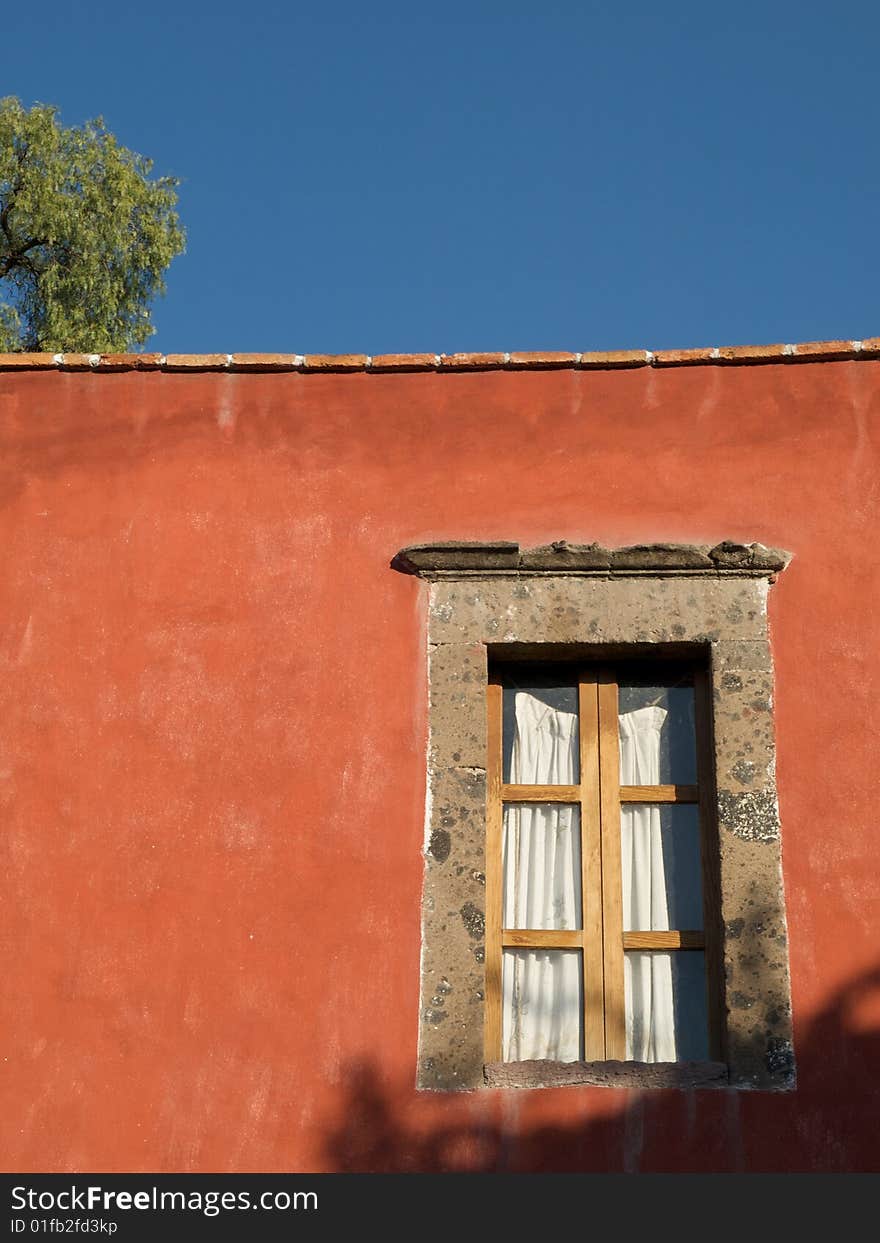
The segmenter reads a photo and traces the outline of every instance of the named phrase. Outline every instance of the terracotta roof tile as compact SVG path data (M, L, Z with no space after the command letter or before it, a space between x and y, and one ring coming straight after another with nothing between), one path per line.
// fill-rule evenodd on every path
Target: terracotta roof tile
M880 336L856 341L840 340L787 344L651 350L618 350L577 353L564 351L386 354L371 356L364 354L284 354L280 353L152 354L22 353L0 354L0 371L45 370L75 370L100 372L134 370L156 370L170 372L234 371L251 372L354 372L433 371L570 368L600 370L649 366L664 367L706 365L815 362L851 359L868 359L880 356Z

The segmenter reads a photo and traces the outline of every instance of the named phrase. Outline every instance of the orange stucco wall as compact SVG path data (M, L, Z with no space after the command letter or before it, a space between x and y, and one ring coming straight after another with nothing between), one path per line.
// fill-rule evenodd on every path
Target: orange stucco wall
M0 376L3 570L0 583L0 795L4 826L5 1169L18 1171L312 1171L342 1169L835 1170L879 1167L880 961L874 707L878 696L877 442L880 425L880 361L603 371L278 375L20 373ZM423 540L500 537L529 546L557 538L601 542L757 540L793 550L794 562L770 592L777 688L778 767L799 1083L795 1094L635 1092L595 1089L448 1095L415 1093L426 729L424 584L388 569L399 547Z

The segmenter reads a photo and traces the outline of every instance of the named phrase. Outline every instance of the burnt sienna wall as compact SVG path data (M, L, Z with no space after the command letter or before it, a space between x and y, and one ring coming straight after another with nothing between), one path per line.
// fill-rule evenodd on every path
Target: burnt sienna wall
M24 370L0 373L3 574L0 583L0 799L5 827L4 1030L10 1089L3 1115L5 1168L18 1171L625 1170L876 1170L880 1097L880 975L875 718L878 689L877 439L880 426L880 361L854 360L598 370L261 373ZM795 554L770 595L780 802L798 1086L789 1093L571 1088L437 1093L415 1091L426 766L426 584L388 568L397 549L424 541L499 539L530 547L558 539L603 543L757 541Z

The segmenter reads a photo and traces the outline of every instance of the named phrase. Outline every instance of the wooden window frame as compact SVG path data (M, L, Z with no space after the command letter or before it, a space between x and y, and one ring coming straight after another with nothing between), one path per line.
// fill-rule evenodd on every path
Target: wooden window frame
M503 780L503 671L490 672L487 692L486 935L484 1029L486 1063L498 1064L502 1059L502 959L504 948L579 949L583 959L583 1057L586 1062L626 1061L624 954L627 950L701 951L705 952L709 1059L724 1060L721 981L720 904L714 800L710 692L707 671L695 666L691 671L694 690L697 781L695 785L620 786L619 773L618 691L622 673L628 675L637 667L625 661L610 666L582 664L577 669L579 761L579 781L571 785L506 784ZM620 808L627 803L698 806L703 894L703 929L627 932L623 930ZM502 841L504 806L540 803L572 805L580 808L582 928L575 930L506 929L503 925ZM561 666L555 661L546 670L552 674ZM561 679L568 682L570 665Z

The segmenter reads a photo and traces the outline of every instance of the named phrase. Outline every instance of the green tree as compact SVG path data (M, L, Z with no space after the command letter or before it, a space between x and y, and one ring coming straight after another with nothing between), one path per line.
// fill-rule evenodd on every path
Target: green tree
M185 239L176 211L178 179L171 177L149 178L153 162L121 146L99 118L78 127L60 126L55 107L38 104L26 110L14 96L0 100L0 351L117 352L140 346L155 332L150 319L150 302L165 291L163 274L174 257L183 251Z

